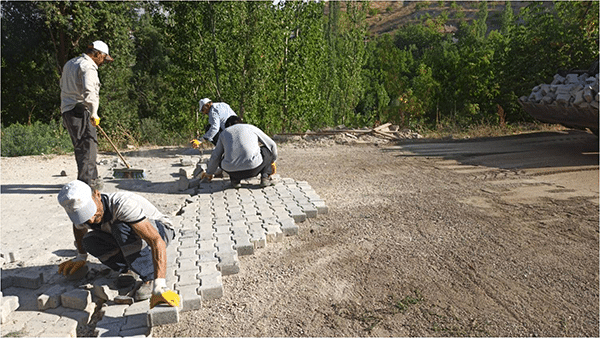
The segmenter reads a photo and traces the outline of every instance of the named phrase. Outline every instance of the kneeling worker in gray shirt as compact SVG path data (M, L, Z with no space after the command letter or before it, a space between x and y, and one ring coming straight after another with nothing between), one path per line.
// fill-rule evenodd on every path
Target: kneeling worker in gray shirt
M219 136L216 146L213 150L205 173L201 177L210 180L217 169L219 167L229 174L232 186L239 189L241 180L251 178L261 174L261 188L271 184L269 176L275 173L275 162L277 159L277 147L274 141L261 130L253 125L241 123L240 117L235 116L231 116L227 121L224 129Z
M168 218L146 199L139 195L128 192L118 192L110 194L102 194L97 190L93 190L84 182L76 180L64 185L58 195L58 201L65 210L74 225L73 229L78 253L76 258L60 263L58 272L68 276L85 266L88 253L96 257L105 265L121 274L117 280L118 284L135 281L131 270L139 275L143 282L135 294L135 300L144 300L150 298L150 308L159 303L167 303L171 306L179 306L180 299L178 295L166 287L166 247L173 240L175 233Z

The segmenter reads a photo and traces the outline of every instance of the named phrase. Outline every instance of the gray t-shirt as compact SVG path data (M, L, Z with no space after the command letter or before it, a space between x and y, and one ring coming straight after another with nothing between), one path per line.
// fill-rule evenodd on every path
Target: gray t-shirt
M102 194L102 202L105 208L102 222L100 230L111 234L111 225L118 222L122 222L130 224L136 223L146 218L159 221L167 226L171 227L171 222L168 217L163 214L151 203L143 197L137 194L129 192L118 192L109 194ZM85 223L77 227L80 228L85 227L90 228Z
M219 137L216 145L212 152L211 157L207 166L207 174L214 174L220 162L221 168L227 172L233 172L249 170L256 168L262 164L263 159L260 150L260 143L264 144L273 155L273 160L277 160L277 147L274 141L261 130L253 125L247 124L235 124L222 131Z

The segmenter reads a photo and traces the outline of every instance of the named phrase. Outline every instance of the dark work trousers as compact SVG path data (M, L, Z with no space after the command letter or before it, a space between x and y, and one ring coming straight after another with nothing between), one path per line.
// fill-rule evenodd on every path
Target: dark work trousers
M74 152L78 170L78 174L77 179L82 181L90 185L98 178L98 174L96 161L98 144L96 128L91 124L90 119L91 114L84 105L78 104L75 108L62 114L63 120L63 124L69 133L74 147Z
M111 226L112 234L99 230L90 231L83 237L83 244L85 251L97 258L105 265L112 269L121 273L131 270L138 274L143 281L154 280L154 268L151 249L144 240L139 237L132 227L124 222L115 223ZM149 220L158 231L161 237L168 246L175 235L174 230L159 221L153 220Z
M265 146L261 146L260 148L263 161L258 167L253 169L241 171L237 171L227 172L229 174L231 182L238 182L243 179L252 178L260 174L262 178L272 174L271 164L273 161L273 156L269 149Z

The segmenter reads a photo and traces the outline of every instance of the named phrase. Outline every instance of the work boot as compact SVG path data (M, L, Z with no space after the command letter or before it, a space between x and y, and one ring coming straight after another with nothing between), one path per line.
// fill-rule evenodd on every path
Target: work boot
M131 286L135 283L136 279L136 275L133 271L129 270L128 271L121 273L117 278L117 288L121 289L122 288L130 287Z
M220 167L218 168L217 168L213 176L215 178L223 178L223 171Z
M268 177L261 177L260 186L261 187L265 187L269 186L274 185L274 184L270 178Z
M153 285L152 281L146 281L148 282L143 282L136 292L134 297L135 301L142 301L150 298L152 294Z

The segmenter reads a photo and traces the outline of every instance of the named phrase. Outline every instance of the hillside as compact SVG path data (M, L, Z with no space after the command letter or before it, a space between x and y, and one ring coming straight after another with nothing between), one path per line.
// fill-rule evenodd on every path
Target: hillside
M370 32L376 35L391 33L404 25L418 22L428 15L434 18L446 12L449 18L448 24L456 26L460 20L472 20L476 15L478 11L479 1L372 1L370 4L370 10L367 17ZM505 6L506 1L488 1L488 25L489 29L494 29L498 28L500 16ZM510 1L515 15L523 7L528 5L531 2L523 1Z

